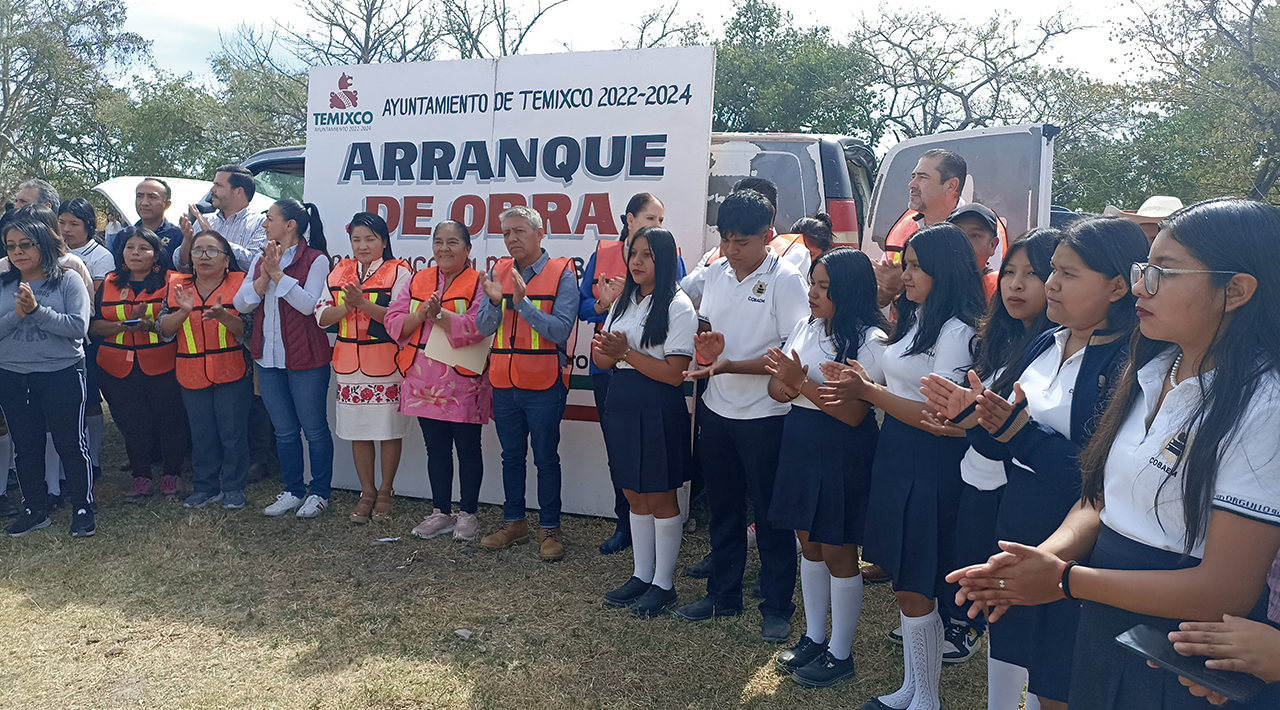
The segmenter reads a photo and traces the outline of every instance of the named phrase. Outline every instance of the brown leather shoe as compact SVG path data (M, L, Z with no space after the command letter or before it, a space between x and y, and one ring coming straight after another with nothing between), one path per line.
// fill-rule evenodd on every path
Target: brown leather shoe
M865 564L861 566L860 570L864 583L871 584L878 584L890 581L890 577L886 571L879 565L873 564Z
M540 556L544 562L560 561L564 555L563 535L561 526L553 528L541 528Z
M484 548L493 550L502 549L514 545L523 544L529 542L530 536L527 521L523 520L505 522L504 527L485 537L479 543Z

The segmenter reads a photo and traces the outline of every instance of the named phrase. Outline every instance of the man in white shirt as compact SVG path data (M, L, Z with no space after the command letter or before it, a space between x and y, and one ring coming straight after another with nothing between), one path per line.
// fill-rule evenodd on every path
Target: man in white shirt
M240 266L247 269L253 259L260 254L266 241L264 226L265 214L250 214L249 205L255 194L255 185L252 173L241 165L226 165L218 169L210 193L210 200L216 211L211 217L206 217L192 204L189 209L190 216L184 214L179 223L185 238L174 262L180 268L188 268L190 264L190 246L196 231L193 226L190 217L195 217L200 231L211 230L219 232L230 244Z
M700 316L710 328L697 336L698 353L713 364L689 374L694 378L710 378L698 415L701 429L700 451L711 517L712 567L704 600L677 609L678 616L692 621L740 614L742 610L742 580L746 557L745 504L748 493L754 506L757 541L761 561L762 639L780 643L788 639L797 571L793 531L775 529L767 520L778 463L784 417L791 406L768 397L764 355L770 347L784 347L786 337L809 311L807 290L797 268L767 249L772 236L773 207L763 195L749 189L731 194L721 206L717 220L724 260L708 266Z

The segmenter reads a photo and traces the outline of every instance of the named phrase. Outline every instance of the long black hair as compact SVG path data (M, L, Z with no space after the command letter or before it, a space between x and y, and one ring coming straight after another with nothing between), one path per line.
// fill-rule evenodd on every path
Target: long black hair
M844 362L850 358L855 358L866 340L868 330L875 327L887 329L887 322L877 305L877 285L873 266L867 254L855 249L844 247L828 251L812 262L809 273L811 283L814 269L820 264L826 268L829 280L828 297L833 305L833 313L830 319L830 329L835 345L834 362Z
M59 205L58 216L69 214L82 222L87 236L87 241L93 241L96 235L97 217L92 205L86 199L77 197L63 202Z
M1101 274L1108 279L1123 277L1127 282L1131 263L1145 261L1149 251L1149 245L1142 229L1135 223L1123 217L1092 217L1074 221L1063 230L1059 238L1059 245L1069 247L1078 255L1088 268ZM1111 304L1107 313L1107 332L1131 331L1138 323L1136 312L1137 298L1130 289L1124 296Z
M626 206L624 214L620 218L622 227L620 233L619 240L624 242L630 237L626 217L628 215L633 215L637 216L649 205L654 202L662 204L660 200L652 194L647 192L642 192L634 195L630 198Z
M645 347L666 342L669 326L669 306L678 289L676 244L673 235L667 230L655 227L644 227L631 238L627 253L636 239L645 238L653 255L654 269L654 286L649 314L646 319L640 344ZM620 318L634 302L639 286L632 276L628 267L625 285L614 305L613 320Z
M17 209L11 214L14 219L35 221L40 222L48 226L57 244L60 256L67 255L67 248L58 231L57 214L49 207L41 203L34 203Z
M986 301L975 253L965 233L958 227L949 223L940 223L923 228L910 237L906 246L915 252L920 268L932 278L932 287L925 301L923 313L918 313L918 304L909 300L904 290L897 301L898 317L894 331L888 342L892 344L901 341L919 321L919 327L905 356L927 353L932 350L944 325L954 317L970 327L976 327L986 308ZM903 269L906 264L904 247Z
M4 239L10 231L18 230L34 243L39 253L40 265L47 281L57 282L64 274L59 262L62 252L61 243L56 236L56 232L42 220L32 219L28 216L17 216L6 221L0 239ZM11 263L9 269L0 275L0 283L7 285L21 279L21 274L18 268Z
M834 240L832 228L833 223L829 215L820 211L809 216L803 217L796 221L791 228L790 233L803 235L807 246L811 244L818 247L820 251L824 253L831 250Z
M286 222L293 221L297 223L297 234L298 238L312 248L321 252L328 258L327 245L323 229L323 224L317 207L312 203L304 203L291 199L284 199L274 203L279 209L282 220Z
M192 248L194 248L195 241L201 237L211 237L218 241L221 248L228 258L228 272L242 272L246 269L240 265L232 248L228 241L220 232L210 229L195 234L192 238ZM194 275L194 260L193 258L192 272Z
M1200 364L1211 363L1215 376L1201 381L1200 400L1182 427L1196 430L1173 467L1181 475L1167 477L1156 494L1158 500L1164 486L1181 481L1185 533L1184 546L1187 554L1206 537L1221 455L1240 434L1239 424L1264 378L1276 370L1280 356L1280 211L1265 203L1235 198L1219 198L1188 206L1172 214L1166 222L1169 235L1209 270L1232 272L1210 275L1212 286L1223 289L1234 273L1251 274L1258 282L1252 298L1227 315L1224 294L1222 319ZM1106 461L1118 432L1141 396L1135 373L1161 354L1178 346L1171 343L1148 339L1137 329L1131 342L1130 358L1094 436L1081 455L1083 498L1098 506L1102 501Z
M395 258L392 250L391 239L388 227L384 219L379 215L367 212L359 212L354 215L346 228L349 236L355 227L361 226L370 230L382 240L384 246L382 256L383 261L390 261Z
M155 233L145 227L131 226L122 230L117 234L113 251L116 267L113 273L115 275L117 284L123 287L132 281L132 273L125 263L123 254L128 241L134 237L141 238L151 245L154 255L153 267L142 282L142 293L151 293L165 285L168 271L172 269L172 262L169 254Z
M1005 371L990 387L1002 396L1007 396L1019 374L1011 366L1022 355L1033 340L1053 326L1043 307L1030 327L1009 313L1003 301L1001 288L997 288L997 292L991 300L986 313L976 329L977 349L974 368L980 378L986 380L1004 367ZM1059 233L1057 229L1034 229L1014 239L1006 252L999 271L1001 286L1011 258L1021 251L1025 253L1035 275L1043 284L1052 272L1051 260Z

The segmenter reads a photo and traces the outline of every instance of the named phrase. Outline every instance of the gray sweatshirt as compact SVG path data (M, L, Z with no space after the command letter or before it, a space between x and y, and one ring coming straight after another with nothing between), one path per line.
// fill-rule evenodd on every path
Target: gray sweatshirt
M61 279L27 282L33 292L38 308L20 319L15 311L19 281L0 285L0 369L18 373L53 372L76 365L84 358L83 341L87 334L91 302L85 283L73 272L63 272Z

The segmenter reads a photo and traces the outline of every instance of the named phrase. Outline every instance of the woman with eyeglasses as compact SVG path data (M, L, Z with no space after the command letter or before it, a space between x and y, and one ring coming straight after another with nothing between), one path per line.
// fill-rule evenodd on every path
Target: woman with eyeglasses
M183 506L200 509L221 501L226 509L239 509L245 505L245 488L249 461L247 413L253 392L252 379L243 342L246 324L232 302L245 277L227 240L218 232L210 230L195 235L190 251L192 274L175 273L171 274L166 313L161 320L162 333L176 338L178 348L175 370L191 429L193 490Z
M1080 460L1082 498L1050 538L1034 547L1001 541L1002 552L984 564L953 572L967 598L993 607L992 617L998 620L1011 605L1040 606L1065 598L1082 601L1069 701L1073 707L1094 709L1203 708L1207 703L1187 693L1173 673L1152 667L1114 642L1115 637L1142 623L1165 633L1177 630L1180 621L1219 622L1227 615L1263 620L1266 610L1266 577L1280 544L1280 334L1280 212L1264 203L1226 198L1199 203L1173 213L1152 244L1148 260L1131 266L1130 281L1140 327L1112 398Z
M179 496L179 480L187 450L186 436L172 434L174 426L181 432L187 427L179 386L174 373L177 344L161 332L159 320L168 297L169 255L153 232L139 226L123 229L116 241L116 270L109 274L95 296L94 316L88 332L100 341L96 361L102 372L101 386L111 407L115 423L124 437L128 461L134 481L124 500L135 504L152 495L152 445L159 439L164 465L159 492L173 501Z
M45 222L18 218L8 222L2 235L11 268L0 274L0 407L4 410L15 450L17 471L24 500L24 510L6 531L15 538L50 525L44 465L46 430L53 435L54 444L66 468L64 499L72 509L71 536L87 537L95 534L90 465L83 418L85 380L83 347L90 316L90 295L82 280L60 267L61 244Z
M995 539L1036 546L1049 537L1080 499L1078 459L1111 395L1120 369L1128 358L1128 344L1137 319L1128 281L1129 264L1146 257L1147 243L1138 226L1122 218L1104 217L1074 221L1061 233L1051 261L1052 270L1046 282L1047 317L1060 327L1042 334L991 388L985 389L975 373L969 373L967 388L934 374L924 382L931 406L966 431L972 447L987 457L1003 461L1006 481L995 518ZM990 655L995 660L1027 670L1028 689L1047 710L1067 707L1080 604L1066 599L1045 606L1013 609L990 627ZM969 608L971 617L980 614L980 604Z

